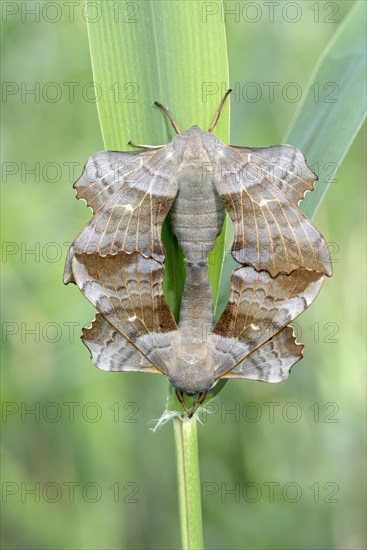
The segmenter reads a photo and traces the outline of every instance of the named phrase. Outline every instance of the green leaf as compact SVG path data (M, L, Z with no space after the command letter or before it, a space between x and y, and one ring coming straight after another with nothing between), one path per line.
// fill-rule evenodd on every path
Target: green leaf
M335 174L365 119L366 112L365 35L366 21L365 2L357 2L333 36L321 56L305 89L310 90L296 112L283 141L299 148L305 155L308 163L315 172L320 172L319 181L312 193L307 193L300 206L303 212L310 218L314 216ZM233 224L229 222L226 237L226 255L220 279L216 318L220 315L229 299L231 273L238 265L229 253L233 236ZM318 102L314 99L318 89L319 93Z
M365 2L357 2L335 33L323 53L316 66L306 87L309 91L304 100L299 106L287 132L284 141L300 148L306 156L308 163L320 177L313 193L307 193L300 207L308 217L314 216L326 192L366 116L366 103L365 40L366 18Z
M89 40L94 78L99 93L98 112L106 149L129 150L128 141L151 145L168 143L174 135L171 125L160 109L153 104L157 99L170 109L180 128L184 130L196 124L205 130L209 127L224 91L228 86L228 72L224 24L217 18L204 18L202 1L172 1L148 0L133 2L128 11L118 10L119 3L109 0L87 1L92 15L98 4L98 21L88 23ZM163 242L168 253L165 267L164 290L168 302L177 319L185 276L182 253L173 237L167 221L163 231ZM209 274L215 301L224 251L223 236L217 240L216 252L211 256ZM229 142L229 102L223 110L215 132L222 141Z

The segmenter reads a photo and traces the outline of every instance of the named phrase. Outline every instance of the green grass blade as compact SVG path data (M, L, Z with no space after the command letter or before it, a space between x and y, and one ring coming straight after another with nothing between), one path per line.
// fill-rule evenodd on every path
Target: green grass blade
M309 92L295 114L284 141L300 148L305 155L309 164L319 174L319 181L312 193L307 193L301 207L304 213L310 217L314 215L357 133L365 119L366 111L366 42L365 38L366 20L366 9L365 2L357 2L340 26L330 41L317 64L306 88ZM323 88L320 83L327 83Z
M205 22L202 13L203 6L201 1L182 2L178 1L145 0L131 3L129 10L123 10L120 4L111 0L88 1L91 16L97 12L99 16L95 22L89 22L88 27L93 72L99 96L98 107L100 123L106 149L127 150L129 140L139 143L155 145L168 143L172 139L174 132L168 120L154 104L157 99L171 110L180 128L184 130L195 124L205 129L209 127L221 97L222 91L217 83L228 84L228 72L224 24L217 18L209 18ZM168 303L177 318L185 276L182 254L166 223L163 232L164 245L169 253L165 271L164 288ZM222 257L217 253L211 257L209 275L216 301ZM224 108L215 132L222 141L228 142L229 132L229 103ZM216 250L224 251L219 238Z
M197 424L195 419L189 420L181 420L175 417L173 421L174 425L175 440L177 452L177 469L179 493L181 533L182 543L182 548L186 550L199 550L203 548L202 518L199 467L197 435Z
M366 18L365 2L357 2L331 39L320 58L305 89L310 90L296 112L283 141L300 148L305 155L308 163L320 177L313 193L307 193L300 206L303 212L310 218L314 216L324 196L347 152L365 119L366 107L365 38ZM220 280L216 315L217 319L228 301L231 273L238 265L229 253L230 245L226 245L227 251ZM318 83L336 83L321 91L319 101L314 101ZM232 224L228 224L227 242L230 243L233 232ZM337 89L335 98L329 95ZM334 98L336 102L329 102Z

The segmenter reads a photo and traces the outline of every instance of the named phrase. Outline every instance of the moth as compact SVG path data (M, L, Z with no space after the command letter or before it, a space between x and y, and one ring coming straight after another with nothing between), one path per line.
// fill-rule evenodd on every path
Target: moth
M159 373L167 376L187 414L191 416L220 378L246 378L277 383L287 377L292 366L302 357L303 345L297 344L290 323L313 302L321 288L324 277L332 274L330 257L325 239L297 207L306 191L312 191L316 178L299 150L289 145L256 148L225 145L212 133L230 89L224 97L207 132L195 126L181 133L170 112L157 102L169 118L177 134L168 145L131 152L103 151L90 158L80 179L74 184L78 199L84 199L95 215L70 246L65 268L64 282L77 284L85 296L98 311L91 327L83 329L82 339L91 352L93 363L102 370ZM240 265L232 274L230 299L220 319L214 325L212 295L208 277L208 255L223 224L226 210L236 229L231 254ZM162 293L165 253L161 239L162 223L170 214L172 228L185 255L186 278L178 323L174 318ZM198 396L191 410L185 404L185 395Z

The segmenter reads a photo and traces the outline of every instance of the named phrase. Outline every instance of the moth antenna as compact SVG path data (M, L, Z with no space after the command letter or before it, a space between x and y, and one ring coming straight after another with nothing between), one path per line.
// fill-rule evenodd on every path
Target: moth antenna
M201 404L202 404L205 399L207 395L207 392L205 391L200 393L198 398L194 405L194 406L191 412L191 416L194 414L200 405Z
M189 410L184 400L183 392L180 390L176 389L175 391L177 398L183 407L185 411L189 418L191 418L193 413Z
M228 96L232 91L232 89L228 89L224 95L216 112L212 123L207 131L211 133L215 127L219 119L221 111Z
M134 147L147 149L152 150L159 149L163 147L165 146L163 145L159 145L155 146L142 144L136 144L135 142L129 141L128 144Z
M175 120L167 108L157 101L155 101L155 105L161 108L171 122L174 129L177 134L181 133L181 132Z

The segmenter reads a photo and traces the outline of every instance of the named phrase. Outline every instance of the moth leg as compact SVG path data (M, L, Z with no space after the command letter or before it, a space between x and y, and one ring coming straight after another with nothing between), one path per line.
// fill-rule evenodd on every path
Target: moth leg
M129 141L128 144L134 147L147 149L150 150L160 149L160 148L164 147L164 145L160 145L154 146L142 144L137 144L131 141Z
M177 398L183 407L185 411L189 418L191 418L192 414L191 412L188 408L184 400L184 396L182 391L177 389L175 391Z
M181 132L176 122L171 114L168 109L159 102L157 101L155 101L155 105L161 108L171 122L174 129L177 134L181 133Z
M200 405L201 404L202 404L205 399L207 395L207 392L205 391L200 393L198 399L197 399L191 412L191 415L192 417Z
M216 125L219 119L221 111L228 96L231 92L233 90L229 89L228 89L223 97L217 110L214 117L213 121L208 130L208 132L212 132Z

